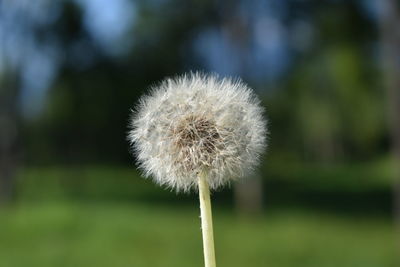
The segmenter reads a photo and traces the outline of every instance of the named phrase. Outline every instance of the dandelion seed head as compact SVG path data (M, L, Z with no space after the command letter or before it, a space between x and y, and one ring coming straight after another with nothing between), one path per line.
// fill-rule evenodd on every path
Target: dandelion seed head
M188 191L192 189L197 189L197 180L200 172L207 172L207 181L211 189L216 189L237 178L243 177L257 165L260 156L266 146L267 127L259 101L250 88L241 81L227 78L222 79L214 75L192 73L174 78L167 79L157 86L153 87L149 94L141 98L140 103L133 112L128 138L136 155L140 168L147 177L152 177L156 183L167 186L178 191Z

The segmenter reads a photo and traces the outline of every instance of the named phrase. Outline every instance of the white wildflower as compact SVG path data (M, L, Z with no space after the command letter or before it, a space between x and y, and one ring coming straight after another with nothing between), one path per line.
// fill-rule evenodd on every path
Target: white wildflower
M215 189L238 177L242 177L257 164L259 157L266 145L266 122L263 118L263 109L259 106L259 101L250 88L241 81L235 81L226 78L220 79L216 76L211 76L199 74L191 74L167 80L152 89L149 95L142 97L136 110L133 114L129 136L129 140L132 144L141 168L147 176L151 176L159 184L167 186L177 190L187 191L198 186L198 176L200 172L206 172L210 189Z

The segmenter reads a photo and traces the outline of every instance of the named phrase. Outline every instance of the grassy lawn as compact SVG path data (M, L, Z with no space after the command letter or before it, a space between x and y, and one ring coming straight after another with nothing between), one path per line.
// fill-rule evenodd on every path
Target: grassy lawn
M156 205L109 203L38 202L34 204L19 204L15 207L0 211L0 266L9 267L41 266L107 267L130 266L157 267L202 266L202 252L198 213L196 203L191 207ZM215 213L215 222L217 257L219 266L272 266L281 267L290 266L341 267L395 266L394 232L389 222L383 219L350 218L296 211L277 211L256 220L248 220L238 219L230 210L216 208Z
M203 266L202 246L197 198L193 195L177 195L155 186L149 181L139 178L137 173L128 168L98 167L84 168L31 168L21 170L18 181L16 202L8 207L0 208L0 267L89 267L129 267L190 267ZM385 165L375 164L368 169L363 166L311 168L284 168L268 173L265 183L267 200L265 214L257 219L246 219L236 216L232 203L232 190L226 190L214 194L214 217L216 237L217 262L219 267L252 266L283 267L289 266L302 267L373 267L399 266L395 244L395 235L390 214L390 183L385 174Z

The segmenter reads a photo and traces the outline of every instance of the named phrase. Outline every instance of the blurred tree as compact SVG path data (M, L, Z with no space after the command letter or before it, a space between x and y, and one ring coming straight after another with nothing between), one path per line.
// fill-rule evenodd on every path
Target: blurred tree
M294 113L298 116L297 120L300 124L301 133L304 141L304 149L308 158L330 162L340 158L362 158L375 153L382 134L383 124L381 119L383 115L381 109L383 102L379 101L381 93L375 88L376 82L372 79L367 78L368 66L363 65L362 55L352 46L337 46L333 48L325 48L320 52L315 52L315 58L309 59L294 81L298 90L294 102L298 110Z
M288 135L284 138L298 141L289 143L296 150L303 151L304 158L315 161L331 162L340 159L363 159L374 156L379 148L380 141L384 135L384 128L382 108L382 96L378 82L377 67L370 55L370 46L374 39L372 23L354 2L338 1L323 5L314 4L314 8L318 8L319 13L313 13L312 20L315 27L314 42L308 49L297 54L298 64L303 67L292 68L291 77L286 84L287 92L278 93L279 105L292 110L281 118L292 122ZM281 103L286 100L290 105ZM372 28L366 29L367 25Z
M0 2L0 29L1 33L0 54L0 204L6 203L10 201L14 195L15 177L15 173L18 162L17 160L19 149L18 143L20 120L18 103L20 95L20 65L9 55L10 51L9 46L15 37L14 33L10 30L10 22L12 23L13 16L9 21L5 20L7 8L11 3Z
M393 168L394 172L394 186L393 190L394 194L394 213L397 223L398 230L400 235L400 31L398 26L400 22L400 9L399 2L395 0L385 0L381 2L381 33L383 53L384 74L386 79L389 125L391 141L391 148L394 160Z
M131 109L140 95L150 84L160 80L166 76L182 73L185 67L185 54L187 43L197 28L209 22L204 14L209 9L210 1L189 2L183 1L169 1L157 4L146 1L135 2L136 18L129 31L133 39L131 46L122 55L113 55L111 46L104 50L87 28L85 13L81 6L74 1L64 1L58 19L45 34L57 40L59 48L62 52L58 77L50 91L42 116L27 128L29 132L23 132L31 148L27 151L37 151L45 144L41 158L29 153L28 158L31 162L54 160L69 163L100 162L117 163L131 161L126 140L127 126ZM122 45L116 42L116 46Z
M88 27L88 12L80 1L62 1L57 7L57 19L34 33L41 42L52 42L58 52L58 74L45 102L44 112L32 121L25 121L22 134L27 146L26 155L29 162L51 161L72 162L128 162L130 158L125 140L129 110L142 92L148 85L165 77L191 69L197 69L201 64L197 61L191 44L204 29L216 27L233 49L239 67L234 75L241 75L244 79L260 88L272 87L265 77L255 81L251 73L256 73L258 68L272 65L262 61L252 64L258 53L254 54L255 38L265 46L258 45L258 50L267 49L275 39L269 40L269 32L284 35L300 25L306 24L313 29L311 45L299 47L298 41L289 39L293 57L292 68L274 83L274 87L282 87L282 90L270 90L268 97L268 111L273 119L273 131L280 132L279 136L272 136L274 143L281 153L305 155L308 159L330 161L346 156L352 158L364 158L374 155L384 134L377 73L371 54L371 43L374 39L371 22L356 1L334 1L324 4L317 1L306 3L271 1L276 5L281 17L260 13L256 17L251 15L254 10L262 9L266 12L274 12L252 2L248 12L243 1L234 1L227 5L210 1L136 1L134 5L125 7L135 9L135 18L128 32L132 40L114 43L116 47L129 47L121 54L112 52L113 46L104 47ZM297 35L305 34L304 29Z
M217 62L227 46L231 49L224 66L238 73L225 73L223 69L207 69L225 74L240 75L257 89L268 91L264 96L271 122L273 143L269 155L284 154L299 160L306 159L329 162L339 159L363 159L373 157L383 150L382 140L386 135L382 119L382 97L378 83L379 77L372 53L376 37L373 23L361 6L360 1L266 1L255 1L250 3L240 0L231 2L170 0L166 1L117 1L134 3L123 7L132 9L133 22L125 33L130 41L107 42L110 46L104 46L89 27L94 21L83 1L66 0L47 10L52 14L57 14L53 20L33 31L35 42L45 45L51 43L57 62L56 76L43 104L43 111L39 116L22 121L21 136L24 141L27 163L49 162L66 163L99 162L118 163L131 161L125 139L130 109L145 88L164 77L192 69L199 69L202 61L197 58L193 46L201 32L217 28L213 33L227 38L222 44L203 39L208 45L199 47L204 50L202 56L216 57L212 62ZM281 64L272 60L290 62L288 69L281 68L279 72L264 70ZM290 49L289 56L275 56L286 49ZM272 83L269 73L280 73ZM121 53L117 52L120 46L127 48ZM231 61L235 63L233 68L229 68ZM96 8L106 8L101 3Z
M10 201L14 194L14 185L15 171L17 166L18 146L19 113L17 104L18 102L18 76L5 63L7 62L3 62L3 69L0 75L0 204ZM5 53L2 48L0 53ZM4 58L4 54L0 56L4 59Z

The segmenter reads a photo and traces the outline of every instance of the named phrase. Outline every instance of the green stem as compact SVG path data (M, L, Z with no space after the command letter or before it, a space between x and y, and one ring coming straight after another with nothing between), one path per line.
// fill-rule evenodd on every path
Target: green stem
M199 182L198 180L199 190L199 194L201 217L201 227L202 231L203 243L204 257L205 267L216 267L215 255L214 242L213 232L212 213L210 197L210 193L209 186L207 180L207 174L203 171L199 176Z

